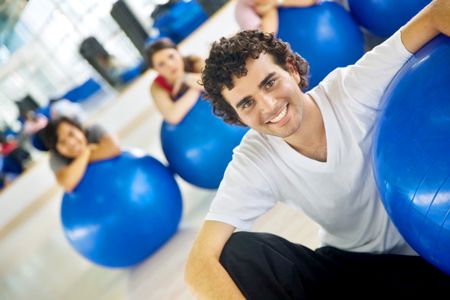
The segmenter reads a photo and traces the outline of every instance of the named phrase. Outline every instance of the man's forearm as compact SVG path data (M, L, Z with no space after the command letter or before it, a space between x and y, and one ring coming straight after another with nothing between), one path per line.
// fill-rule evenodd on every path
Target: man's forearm
M207 260L203 258L199 260L191 257L186 270L186 281L198 299L216 299L239 300L245 299L239 289L217 259L212 258Z
M450 36L450 0L435 0L428 5L406 24L401 30L402 36L401 34L402 41L406 49L412 53L416 52L439 33L443 33Z

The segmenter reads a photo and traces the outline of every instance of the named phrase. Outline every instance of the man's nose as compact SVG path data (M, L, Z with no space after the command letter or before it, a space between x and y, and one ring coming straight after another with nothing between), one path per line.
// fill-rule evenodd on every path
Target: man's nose
M276 104L277 100L272 96L268 94L264 93L260 93L258 96L259 99L258 100L257 98L260 111L265 114L272 114L276 106Z

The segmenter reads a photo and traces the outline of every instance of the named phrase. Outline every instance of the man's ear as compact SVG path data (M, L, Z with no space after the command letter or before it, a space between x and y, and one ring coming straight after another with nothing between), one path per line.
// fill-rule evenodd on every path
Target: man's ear
M297 64L295 62L292 58L288 57L286 60L286 64L288 72L289 72L296 82L298 84L300 84L301 79L297 68Z

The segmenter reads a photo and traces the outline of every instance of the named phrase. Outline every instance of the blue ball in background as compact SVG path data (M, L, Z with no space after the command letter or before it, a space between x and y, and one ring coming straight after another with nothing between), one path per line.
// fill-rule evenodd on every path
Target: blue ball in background
M401 27L405 24L424 7L432 0L349 0L348 2L350 11L357 22L363 27L373 34L382 37L389 37Z
M415 54L395 76L384 95L384 104L375 137L373 157L375 176L382 199L388 213L401 234L416 251L433 265L450 274L450 38L441 35L437 37Z
M63 200L61 210L62 223L66 237L75 250L89 260L99 265L107 267L126 267L134 265L146 259L174 235L178 228L182 212L181 194L178 186L170 171L157 160L149 156L138 156L129 152L124 152L119 156L110 160L101 161L90 164L81 182L72 193L65 193Z
M364 53L364 41L362 33L356 23L348 12L339 4L332 2L324 2L313 6L302 8L294 8L292 7L279 9L279 30L278 37L284 41L290 44L292 49L308 61L310 65L310 88L314 87L327 75L333 70L338 67L343 67L355 63Z
M30 136L30 141L34 148L40 151L47 151L49 150L45 145L43 141L42 132L43 131L39 132L38 130L38 132Z
M207 101L200 98L191 110L178 125L173 125L163 122L161 129L161 139L163 151L171 169L186 181L201 188L214 189L218 188L228 164L231 160L233 150L241 141L248 128L225 123L221 118L217 117L213 114L211 104Z

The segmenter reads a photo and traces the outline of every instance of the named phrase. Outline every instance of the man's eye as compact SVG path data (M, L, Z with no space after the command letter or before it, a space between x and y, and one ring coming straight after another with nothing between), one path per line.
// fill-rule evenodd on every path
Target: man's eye
M242 106L243 109L247 109L247 108L251 107L252 103L253 105L253 100L247 100L247 102L246 100Z
M269 80L265 85L265 88L268 89L272 87L275 83L275 79L273 79Z

